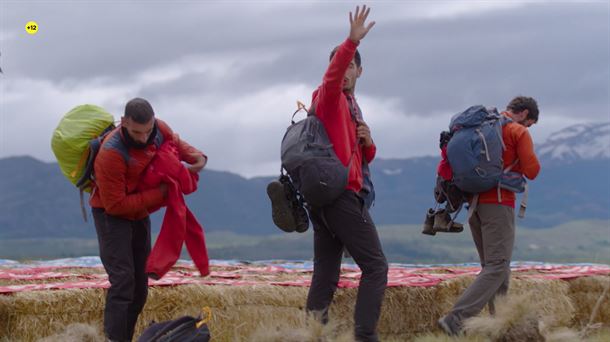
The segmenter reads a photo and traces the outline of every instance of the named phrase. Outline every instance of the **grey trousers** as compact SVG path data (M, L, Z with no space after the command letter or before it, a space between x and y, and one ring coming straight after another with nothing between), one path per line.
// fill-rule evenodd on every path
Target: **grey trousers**
M494 299L497 295L504 295L508 291L510 276L510 266L515 236L515 225L514 208L497 204L478 204L473 214L469 220L469 225L480 259L482 270L474 281L460 297L446 318L452 320L454 325L461 326L462 321L478 314L488 303L490 312L495 314Z

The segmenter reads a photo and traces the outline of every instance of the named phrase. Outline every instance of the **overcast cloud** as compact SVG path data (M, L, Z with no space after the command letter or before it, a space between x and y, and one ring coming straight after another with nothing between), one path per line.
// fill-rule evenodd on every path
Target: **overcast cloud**
M27 154L46 161L54 160L49 143L51 134L61 116L79 103L98 104L120 118L125 102L138 95L149 100L157 112L181 137L210 155L209 168L234 172L247 176L276 174L279 170L279 144L297 99L309 103L312 91L318 86L327 65L329 51L348 37L348 11L355 9L356 2L252 1L211 2L207 1L129 1L0 1L0 7L0 101L0 157ZM541 109L540 123L531 129L535 142L541 143L555 130L580 122L608 122L610 118L610 6L608 1L572 2L520 1L453 1L371 2L371 19L378 22L360 46L364 71L358 82L356 95L378 146L378 157L397 158L437 154L438 132L446 128L451 115L475 103L503 108L513 96L521 94L536 97ZM27 35L24 26L31 19L41 26L37 35Z

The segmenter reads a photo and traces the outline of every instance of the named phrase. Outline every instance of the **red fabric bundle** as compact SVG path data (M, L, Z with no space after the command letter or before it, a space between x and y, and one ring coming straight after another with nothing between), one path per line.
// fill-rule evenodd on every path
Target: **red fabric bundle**
M143 175L138 186L139 191L158 187L162 183L166 183L168 188L167 196L162 206L167 206L160 233L148 258L146 272L154 277L162 278L176 262L179 258L184 242L193 261L202 276L209 275L209 262L203 229L195 217L185 204L184 196L197 190L198 174L190 172L180 161L177 147L173 141L166 141L159 149ZM148 209L149 213L159 210L161 206Z

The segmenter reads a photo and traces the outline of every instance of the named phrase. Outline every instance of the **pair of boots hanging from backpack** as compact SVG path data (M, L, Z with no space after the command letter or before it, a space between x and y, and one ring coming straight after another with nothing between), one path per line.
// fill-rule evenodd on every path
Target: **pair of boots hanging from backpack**
M429 208L426 213L422 234L434 235L438 232L445 232L458 233L463 231L463 225L455 221L466 199L465 194L451 181L453 177L452 170L447 159L447 144L451 137L450 132L444 131L440 133L440 139L439 146L441 150L441 160L438 164L436 185L434 189L434 197L437 204L435 208ZM440 208L440 205L446 202L445 208ZM453 212L455 214L452 219Z

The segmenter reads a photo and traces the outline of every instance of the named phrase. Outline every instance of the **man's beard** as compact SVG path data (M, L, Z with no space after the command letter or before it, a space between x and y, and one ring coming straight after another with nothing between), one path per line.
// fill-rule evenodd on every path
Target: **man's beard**
M153 129L146 142L147 143L141 143L134 140L129 134L126 128L124 127L120 128L122 129L123 136L125 140L127 145L129 148L140 149L144 149L146 148L153 143L155 138L156 138L157 132L157 126L156 121L153 128Z

